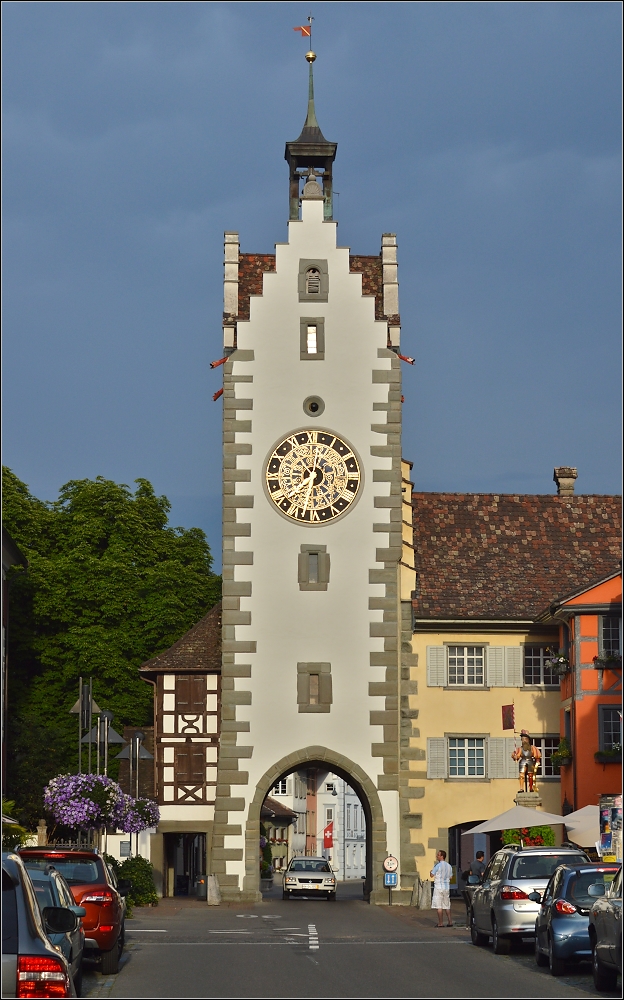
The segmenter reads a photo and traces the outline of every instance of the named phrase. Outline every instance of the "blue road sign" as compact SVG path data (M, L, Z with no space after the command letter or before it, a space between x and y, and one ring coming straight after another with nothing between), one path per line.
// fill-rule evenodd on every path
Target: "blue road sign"
M396 887L398 883L398 873L394 872L386 872L384 875L384 886L389 888Z

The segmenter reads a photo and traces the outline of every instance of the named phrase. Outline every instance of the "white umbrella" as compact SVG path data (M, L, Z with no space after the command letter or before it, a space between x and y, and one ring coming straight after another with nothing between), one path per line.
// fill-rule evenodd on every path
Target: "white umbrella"
M565 818L568 840L581 846L593 846L600 838L600 820L599 807L595 805L589 805L569 814Z
M461 835L492 832L509 829L517 829L541 825L566 824L567 820L565 817L521 806L516 806L505 812L466 831Z

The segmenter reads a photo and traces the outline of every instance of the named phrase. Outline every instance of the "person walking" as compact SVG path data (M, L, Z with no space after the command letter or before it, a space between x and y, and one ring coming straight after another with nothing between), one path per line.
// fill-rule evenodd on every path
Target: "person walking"
M437 927L444 927L444 914L446 911L447 921L447 926L453 926L450 899L450 881L452 874L452 866L446 862L446 854L445 850L439 850L436 855L437 861L430 873L434 880L434 886L431 907L437 910L438 918Z
M469 875L476 875L482 881L486 866L484 862L484 851L477 851L475 858L477 859L471 862L468 871Z

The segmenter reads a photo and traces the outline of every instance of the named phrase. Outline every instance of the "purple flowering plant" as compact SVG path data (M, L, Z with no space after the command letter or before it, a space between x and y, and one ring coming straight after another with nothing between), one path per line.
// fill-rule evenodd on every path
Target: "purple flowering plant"
M80 774L76 775L58 775L49 782L44 791L44 804L57 822L73 829L96 830L108 825L117 827L124 832L138 832L156 825L160 819L157 803L142 799L136 800L124 793L118 783L104 775Z

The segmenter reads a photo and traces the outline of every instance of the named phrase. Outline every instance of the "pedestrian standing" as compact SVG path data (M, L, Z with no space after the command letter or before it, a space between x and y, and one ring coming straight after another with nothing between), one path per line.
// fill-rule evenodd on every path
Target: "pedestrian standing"
M486 866L484 862L484 851L476 851L476 860L471 862L468 870L470 875L477 875L481 881L482 881Z
M436 855L437 861L430 873L434 880L434 886L431 907L437 909L438 919L437 927L444 927L444 914L446 911L447 921L447 926L453 926L452 920L450 898L450 881L452 874L452 866L446 862L446 854L445 850L439 850Z

